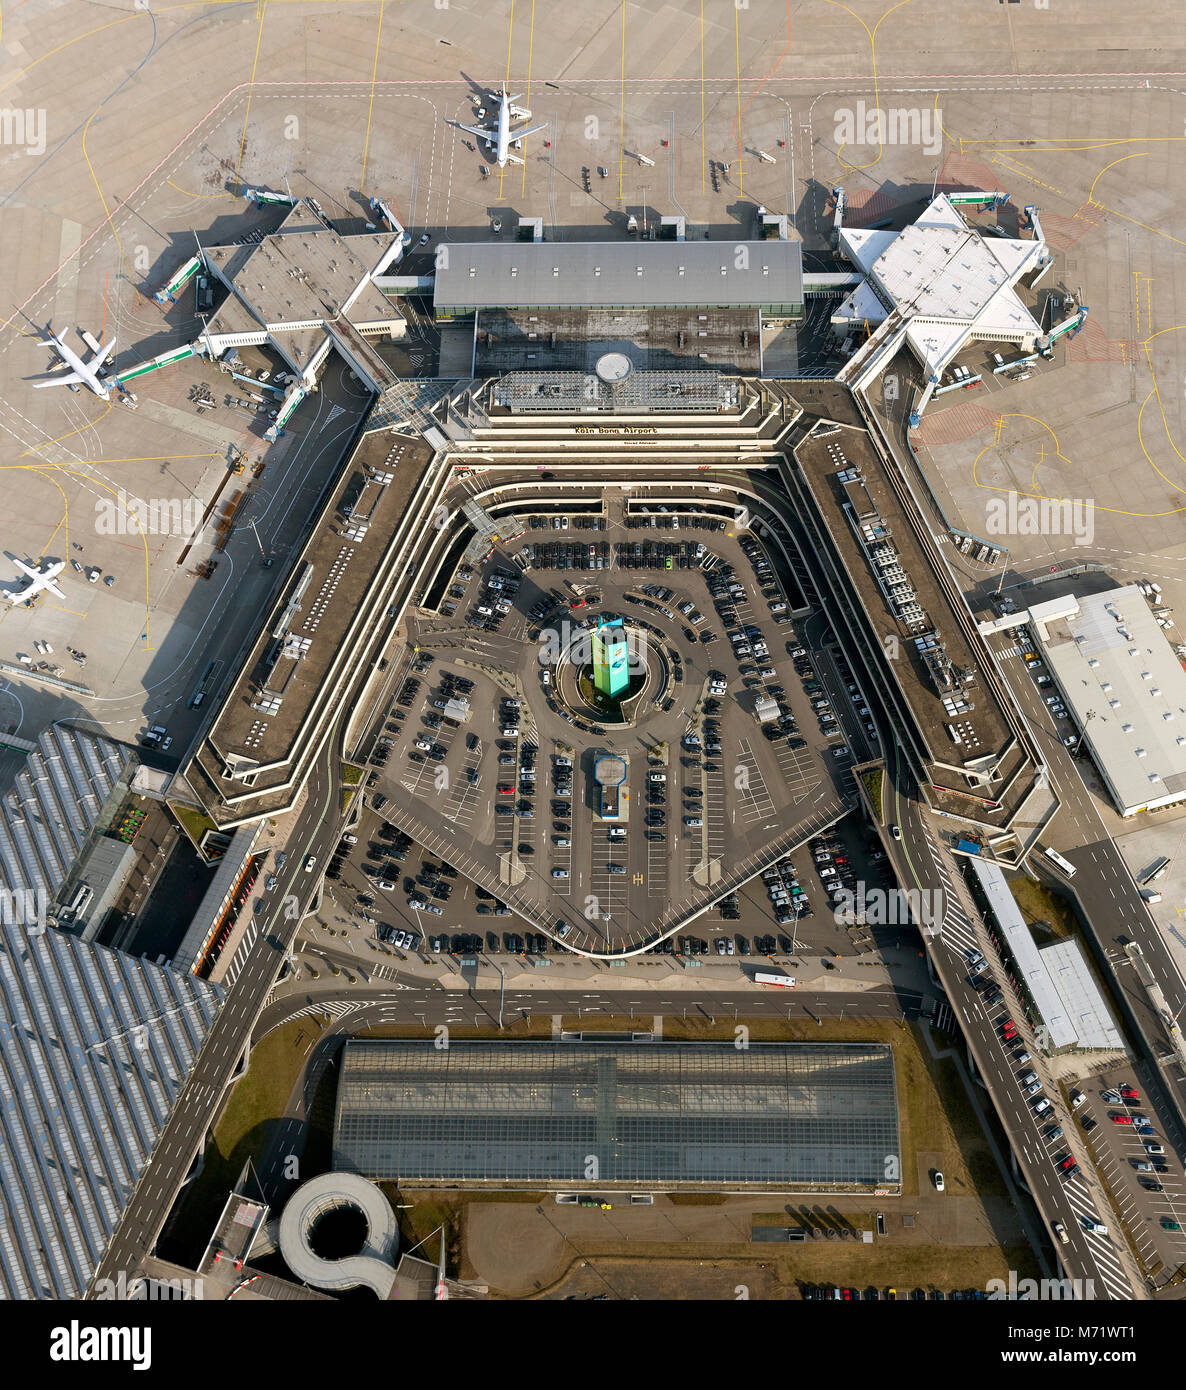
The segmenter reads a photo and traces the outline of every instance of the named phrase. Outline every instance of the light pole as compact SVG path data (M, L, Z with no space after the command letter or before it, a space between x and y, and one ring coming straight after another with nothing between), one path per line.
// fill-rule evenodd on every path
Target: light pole
M1073 756L1077 756L1089 722L1098 716L1094 710L1087 710L1084 717L1083 726L1076 741Z
M500 992L498 1018L498 1027L501 1032L503 1026L503 1011L505 992L505 972L502 966L496 963L496 967L500 975Z

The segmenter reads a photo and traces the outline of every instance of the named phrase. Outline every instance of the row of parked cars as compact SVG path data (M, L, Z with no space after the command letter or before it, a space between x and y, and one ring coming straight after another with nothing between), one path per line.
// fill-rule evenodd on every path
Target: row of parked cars
M794 866L787 856L762 871L762 879L777 923L781 925L811 916L812 911L807 893L800 883Z
M568 530L570 518L558 516L530 515L528 524L531 529L547 529ZM590 529L603 531L607 529L606 518L600 514L575 514L572 519L573 529Z
M656 542L648 539L640 542L621 541L616 544L617 564L622 569L649 569L654 568L666 570L695 568L701 566L708 556L708 551L702 542L681 541L677 542Z
M566 570L603 570L610 567L609 542L557 541L549 542L529 543L523 546L519 554L529 567L539 570L551 569Z
M1129 1159L1133 1169L1143 1175L1139 1182L1145 1190L1161 1193L1165 1189L1156 1176L1169 1173L1165 1146L1158 1138L1149 1117L1140 1112L1141 1098L1139 1093L1130 1083L1123 1083L1117 1087L1104 1090L1100 1097L1108 1106L1119 1107L1109 1111L1109 1118L1114 1125L1129 1127L1138 1138L1141 1145L1142 1156ZM1166 1229L1178 1229L1178 1225L1163 1220L1161 1224Z
M1052 679L1046 671L1044 663L1035 648L1028 627L1023 626L1015 630L1019 650L1027 670L1033 678L1046 705L1055 721L1061 741L1067 747L1076 746L1078 739L1071 717L1060 695L1054 691Z
M969 1289L945 1292L937 1289L927 1291L917 1287L907 1295L900 1295L894 1287L869 1286L863 1289L807 1284L802 1287L802 1297L809 1301L897 1301L901 1298L907 1298L911 1301L972 1301L986 1300L989 1296L986 1291Z
M381 941L394 945L397 949L412 950L420 949L421 937L413 931L404 929L399 929L389 925L381 925L376 927L375 935Z
M486 631L497 632L504 618L512 611L514 598L520 588L520 580L513 570L500 567L487 577L476 602L469 612L467 619L469 625Z
M658 514L630 514L625 518L626 529L642 529L660 527L671 529L702 529L718 531L724 531L727 524L724 519L695 514L677 513L662 505L658 510Z

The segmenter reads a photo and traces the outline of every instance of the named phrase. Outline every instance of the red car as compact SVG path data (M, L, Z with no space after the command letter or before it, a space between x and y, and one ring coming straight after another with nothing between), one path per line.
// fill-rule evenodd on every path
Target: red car
M1076 1168L1076 1162L1073 1157L1068 1156L1060 1162L1059 1167L1064 1173L1068 1173Z
M1119 1088L1120 1094L1126 1103L1140 1103L1140 1095L1135 1089L1129 1086L1123 1086Z
M1133 1118L1127 1114L1115 1113L1111 1113L1110 1118L1113 1123L1121 1125L1133 1125Z

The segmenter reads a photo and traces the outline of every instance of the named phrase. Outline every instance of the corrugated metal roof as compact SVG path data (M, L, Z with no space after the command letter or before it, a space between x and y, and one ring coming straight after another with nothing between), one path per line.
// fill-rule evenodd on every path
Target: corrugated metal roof
M5 1219L0 1222L0 1299L79 1298L86 1287L142 1171L213 1020L221 996L216 988L119 952L89 945L54 929L0 921L0 1181Z
M1054 984L1001 868L991 861L970 857L966 860L972 866L1016 964L1019 978L1028 990L1048 1031L1049 1047L1054 1051L1076 1045L1078 1037L1064 1001Z
M562 243L448 244L447 262L437 266L434 302L437 313L477 306L547 308L598 305L712 307L752 307L803 303L801 244L793 241L713 241L674 243L630 240L623 242Z

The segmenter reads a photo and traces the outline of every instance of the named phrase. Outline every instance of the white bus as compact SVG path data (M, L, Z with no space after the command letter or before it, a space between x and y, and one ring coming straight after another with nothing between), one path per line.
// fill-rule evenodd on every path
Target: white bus
M1077 871L1074 865L1052 848L1046 848L1044 852L1047 858L1052 862L1068 877L1073 877Z
M761 985L765 985L784 988L796 988L796 978L780 974L775 974L767 972L756 972L754 978L755 982Z

